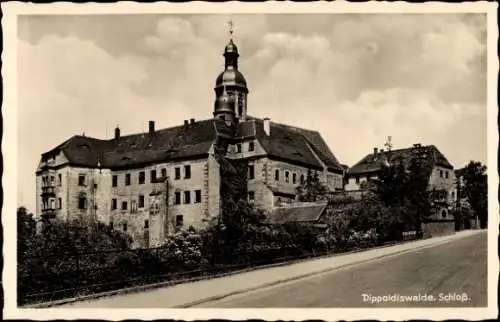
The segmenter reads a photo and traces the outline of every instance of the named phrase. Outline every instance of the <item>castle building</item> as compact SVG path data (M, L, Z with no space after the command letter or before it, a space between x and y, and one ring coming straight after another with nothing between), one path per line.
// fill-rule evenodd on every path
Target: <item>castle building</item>
M75 135L42 155L36 173L37 213L44 218L56 218L84 226L100 222L132 235L134 242L133 247L153 247L160 244L167 235L180 229L189 227L200 228L211 218L220 214L224 207L222 202L224 193L235 189L225 180L229 175L243 182L245 197L257 207L268 211L277 206L296 201L296 186L303 180L309 171L316 171L324 184L332 191L342 190L344 169L317 131L295 127L274 122L268 118L258 118L248 115L248 89L246 80L238 67L239 50L231 38L224 51L225 68L216 79L213 117L199 121L189 119L172 128L156 129L154 121L149 121L149 132L123 136L117 126L112 139L99 139L86 136Z

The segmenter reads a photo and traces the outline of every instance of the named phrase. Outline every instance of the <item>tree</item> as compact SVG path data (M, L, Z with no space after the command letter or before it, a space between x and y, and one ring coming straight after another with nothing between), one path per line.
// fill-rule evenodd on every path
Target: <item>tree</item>
M382 168L378 177L374 182L373 189L376 194L385 205L399 204L400 205L406 202L408 191L406 188L408 181L408 174L403 164L400 161L399 163L388 166Z
M409 198L409 202L411 206L415 211L415 216L416 230L418 235L421 235L421 225L424 220L429 217L431 213L430 194L428 188L430 173L432 166L430 165L431 159L428 154L429 152L426 147L417 147L413 149L413 154L410 160L410 163L408 167L408 181L406 186Z
M377 224L384 223L379 229L388 238L395 238L395 234L402 232L402 230L416 230L419 235L421 232L421 224L431 213L430 194L428 187L431 165L425 147L416 147L412 152L409 162L405 165L402 161L388 165L382 169L378 177L374 182L372 190L382 204L382 208L375 204L367 206L366 208L378 209L378 213L372 216L378 220Z
M206 256L210 257L212 263L235 259L235 255L240 252L250 251L267 239L267 235L271 234L265 214L244 199L234 200L229 199L225 201L225 205L223 210L219 216L213 217L206 227L201 231L201 235L203 242L203 251Z
M462 177L464 185L463 194L467 199L473 211L480 219L481 228L486 228L487 226L488 215L487 196L487 172L486 174L487 167L480 162L470 161L464 168L457 170L457 176Z
M17 248L18 256L22 256L27 255L32 252L35 246L36 240L36 222L33 217L33 213L28 213L28 210L22 206L17 209Z
M296 189L298 201L305 202L311 202L326 201L328 197L327 198L328 189L320 182L318 173L315 171L308 170L307 176L305 180L300 183Z

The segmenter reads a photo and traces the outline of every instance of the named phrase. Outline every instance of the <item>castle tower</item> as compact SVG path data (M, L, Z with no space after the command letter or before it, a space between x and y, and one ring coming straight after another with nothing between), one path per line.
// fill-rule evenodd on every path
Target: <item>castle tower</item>
M237 46L234 43L232 38L233 30L232 22L230 22L230 38L229 42L226 46L223 55L225 59L225 68L223 72L219 74L216 80L215 89L216 103L225 91L234 101L235 107L235 118L241 121L245 121L247 114L247 100L248 90L246 81L244 76L238 69L238 59L239 55Z
M235 123L235 115L236 117L235 108L235 102L234 97L228 94L228 93L223 86L221 95L217 97L214 106L214 113L213 111L214 118L225 121L227 125L231 125Z

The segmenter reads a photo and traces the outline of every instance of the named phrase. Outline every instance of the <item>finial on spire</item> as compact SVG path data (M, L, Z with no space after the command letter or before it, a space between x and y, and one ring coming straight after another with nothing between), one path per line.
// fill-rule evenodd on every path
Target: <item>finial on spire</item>
M230 20L228 21L229 31L230 36L231 40L234 32L234 28L233 30L234 25L232 20Z
M387 142L383 145L387 148L388 151L392 151L391 150L393 146L392 141L391 143L392 139L392 136L388 136L387 138Z

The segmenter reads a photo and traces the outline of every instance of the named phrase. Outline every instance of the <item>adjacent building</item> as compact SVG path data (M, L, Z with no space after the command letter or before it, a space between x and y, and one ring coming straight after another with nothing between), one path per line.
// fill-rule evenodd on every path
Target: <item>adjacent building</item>
M369 181L377 178L382 168L391 165L401 164L407 169L413 157L421 157L426 165L427 174L429 179L428 186L429 191L432 191L432 200L435 207L435 212L432 219L449 219L449 209L455 205L457 198L456 187L457 183L454 168L444 155L434 145L424 146L417 144L409 148L391 150L385 151L374 148L373 153L368 154L347 171L345 190L353 195L362 195Z
M43 154L36 172L37 212L45 218L56 218L84 226L99 222L111 225L115 229L128 233L133 237L135 247L150 247L160 244L167 234L191 226L199 229L211 218L220 214L223 208L224 194L237 189L230 185L239 180L240 193L244 195L259 208L270 210L276 206L293 203L296 198L296 188L310 170L318 173L321 181L332 191L342 190L345 169L339 162L318 132L278 123L266 118L256 118L248 114L248 98L249 92L245 78L238 68L238 49L231 38L224 51L225 67L215 81L215 102L211 118L199 121L194 119L186 120L177 126L157 130L154 121L150 121L148 132L123 136L117 126L113 138L101 139L76 135Z

